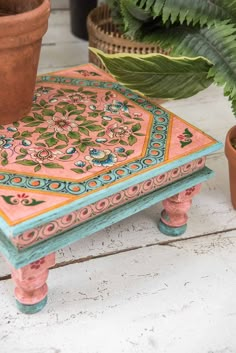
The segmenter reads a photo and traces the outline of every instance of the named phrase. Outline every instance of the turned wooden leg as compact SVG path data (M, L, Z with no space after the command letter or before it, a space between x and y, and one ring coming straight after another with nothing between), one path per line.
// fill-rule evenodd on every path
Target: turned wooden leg
M186 231L188 218L187 213L191 206L193 196L197 194L200 190L201 186L200 184L186 190L163 201L164 209L161 214L161 218L159 224L159 230L163 233L167 235L173 236L177 236L181 235Z
M27 314L32 314L42 310L45 305L46 305L47 299L48 288L46 283L48 275L49 269L51 267L55 264L55 254L53 253L38 260L22 268L18 269L12 268L12 278L16 286L15 289L15 294L17 306L20 311Z

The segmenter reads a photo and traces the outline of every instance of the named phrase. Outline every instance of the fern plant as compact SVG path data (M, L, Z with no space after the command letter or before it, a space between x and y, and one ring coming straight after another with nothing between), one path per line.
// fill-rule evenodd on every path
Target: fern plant
M166 49L171 49L169 57L159 54L144 55L122 54L108 55L100 51L94 50L107 68L118 80L128 87L136 90L149 97L173 99L186 98L204 89L214 82L224 87L224 94L229 97L235 116L236 114L236 0L111 0L107 0L112 12L115 21L119 24L122 31L131 38L148 43L155 43Z

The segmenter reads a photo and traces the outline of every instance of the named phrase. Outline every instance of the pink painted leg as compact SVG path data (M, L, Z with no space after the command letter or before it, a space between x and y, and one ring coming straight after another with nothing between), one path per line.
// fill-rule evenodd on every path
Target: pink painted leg
M161 218L159 224L159 230L163 233L167 235L173 236L177 236L181 235L186 231L188 218L187 213L191 206L192 202L192 198L200 191L201 186L200 184L186 190L163 201L164 209L161 214Z
M46 283L48 276L49 268L55 264L55 254L53 253L38 260L22 268L18 269L12 268L12 278L16 286L15 290L15 294L17 305L20 311L28 314L32 314L37 312L41 310L46 304L47 300L48 287Z

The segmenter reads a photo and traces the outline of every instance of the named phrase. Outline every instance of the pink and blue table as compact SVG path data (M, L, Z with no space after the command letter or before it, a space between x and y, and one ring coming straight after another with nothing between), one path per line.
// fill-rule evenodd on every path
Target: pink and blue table
M213 172L205 166L207 155L221 148L221 144L195 127L160 106L155 106L144 98L120 85L111 76L92 65L88 64L67 70L38 77L33 103L32 111L19 122L0 127L0 250L10 265L13 279L16 285L15 294L18 307L23 313L33 313L42 309L46 303L48 290L46 282L49 268L55 264L55 252L60 249L133 214L162 201L164 208L160 216L159 231L170 236L178 236L185 232L187 225L187 212L190 208L193 196L200 191L200 184L212 177Z

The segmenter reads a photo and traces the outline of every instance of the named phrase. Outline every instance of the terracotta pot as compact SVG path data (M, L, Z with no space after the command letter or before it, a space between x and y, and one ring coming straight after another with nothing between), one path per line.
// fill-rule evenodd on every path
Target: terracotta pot
M228 160L229 170L230 187L231 195L231 199L234 209L236 209L236 150L232 147L231 140L236 137L236 125L229 130L229 131L226 137L225 146L225 153Z
M0 0L0 94L0 124L8 124L18 120L28 113L31 108L33 95L37 72L42 39L48 27L48 20L50 12L50 0Z

